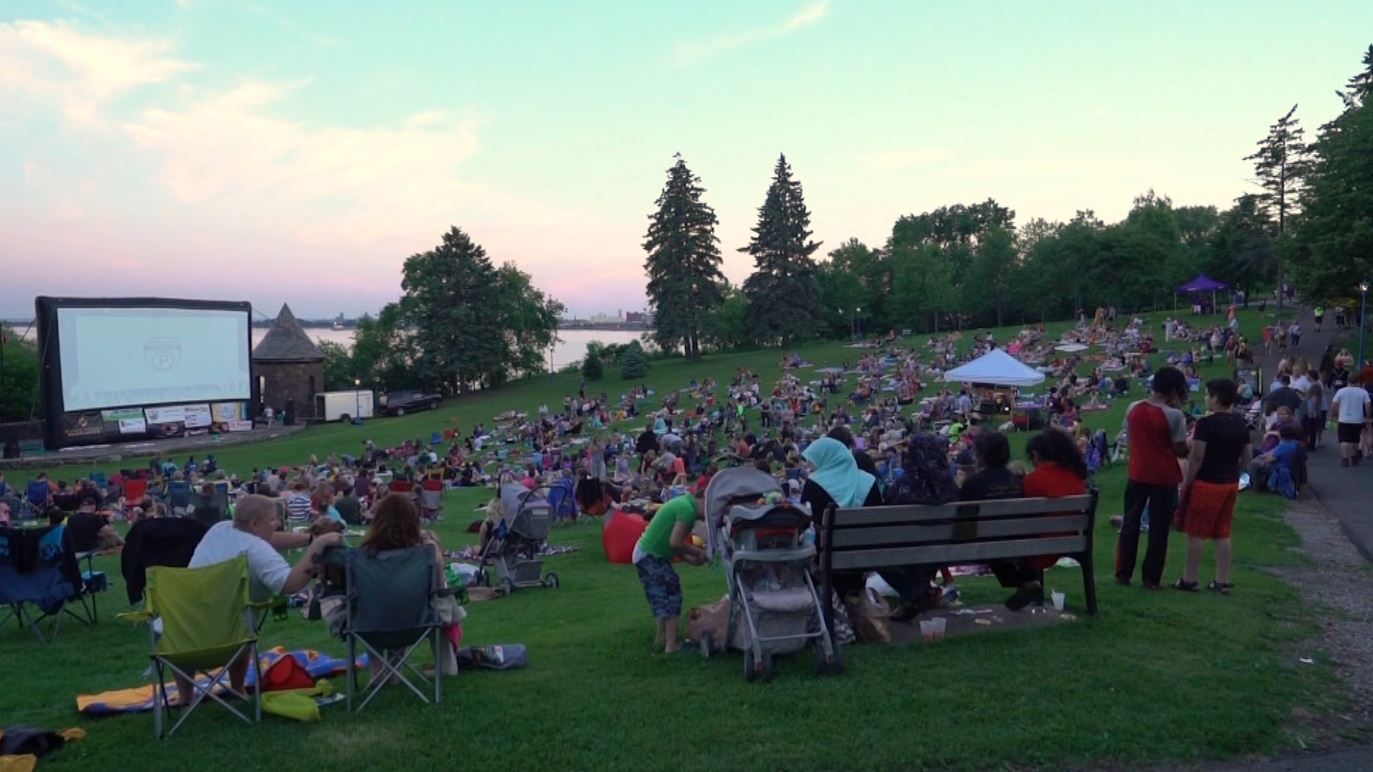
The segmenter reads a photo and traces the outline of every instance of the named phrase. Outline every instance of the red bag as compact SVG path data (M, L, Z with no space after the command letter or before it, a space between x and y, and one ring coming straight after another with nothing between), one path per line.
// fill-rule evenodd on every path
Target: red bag
M263 691L276 691L301 688L309 688L315 686L315 680L303 666L291 654L285 654L278 659L262 672Z
M633 514L615 514L610 517L603 530L603 545L607 558L611 563L630 564L635 546L648 524L641 516Z

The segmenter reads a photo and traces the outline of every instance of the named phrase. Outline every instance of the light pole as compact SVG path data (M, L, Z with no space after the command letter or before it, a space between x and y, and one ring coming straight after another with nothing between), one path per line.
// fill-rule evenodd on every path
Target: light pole
M855 338L861 338L861 324L860 319L861 311L861 307L855 307Z
M1358 287L1361 293L1361 310L1359 320L1360 329L1359 330L1358 357L1356 367L1360 370L1364 364L1364 340L1366 320L1367 303L1368 291L1370 286L1369 281L1366 279L1359 283Z
M361 423L362 419L360 412L360 378L355 378L355 406L354 423Z

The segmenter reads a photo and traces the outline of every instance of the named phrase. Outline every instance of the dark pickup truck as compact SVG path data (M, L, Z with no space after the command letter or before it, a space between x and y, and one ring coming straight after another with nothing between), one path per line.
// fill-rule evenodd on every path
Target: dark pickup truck
M387 416L404 416L408 412L423 410L433 410L439 406L441 399L440 395L414 390L408 390L383 394L379 401L382 413Z

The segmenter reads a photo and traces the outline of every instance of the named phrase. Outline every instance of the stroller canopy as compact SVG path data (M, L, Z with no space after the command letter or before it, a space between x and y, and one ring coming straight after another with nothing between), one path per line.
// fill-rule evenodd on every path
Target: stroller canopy
M712 477L706 491L706 517L708 524L708 554L713 555L722 545L719 528L731 501L743 498L757 498L772 492L782 493L780 482L770 475L752 466L742 466L722 470ZM762 506L751 516L755 519L764 515L770 509ZM749 516L742 507L739 513L744 518Z

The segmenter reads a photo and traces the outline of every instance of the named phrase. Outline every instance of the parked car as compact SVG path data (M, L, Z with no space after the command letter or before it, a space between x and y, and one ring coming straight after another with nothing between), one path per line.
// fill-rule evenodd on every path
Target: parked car
M441 399L440 395L416 390L406 390L383 394L379 400L382 413L387 416L403 416L410 412L421 410L433 410L439 406Z

